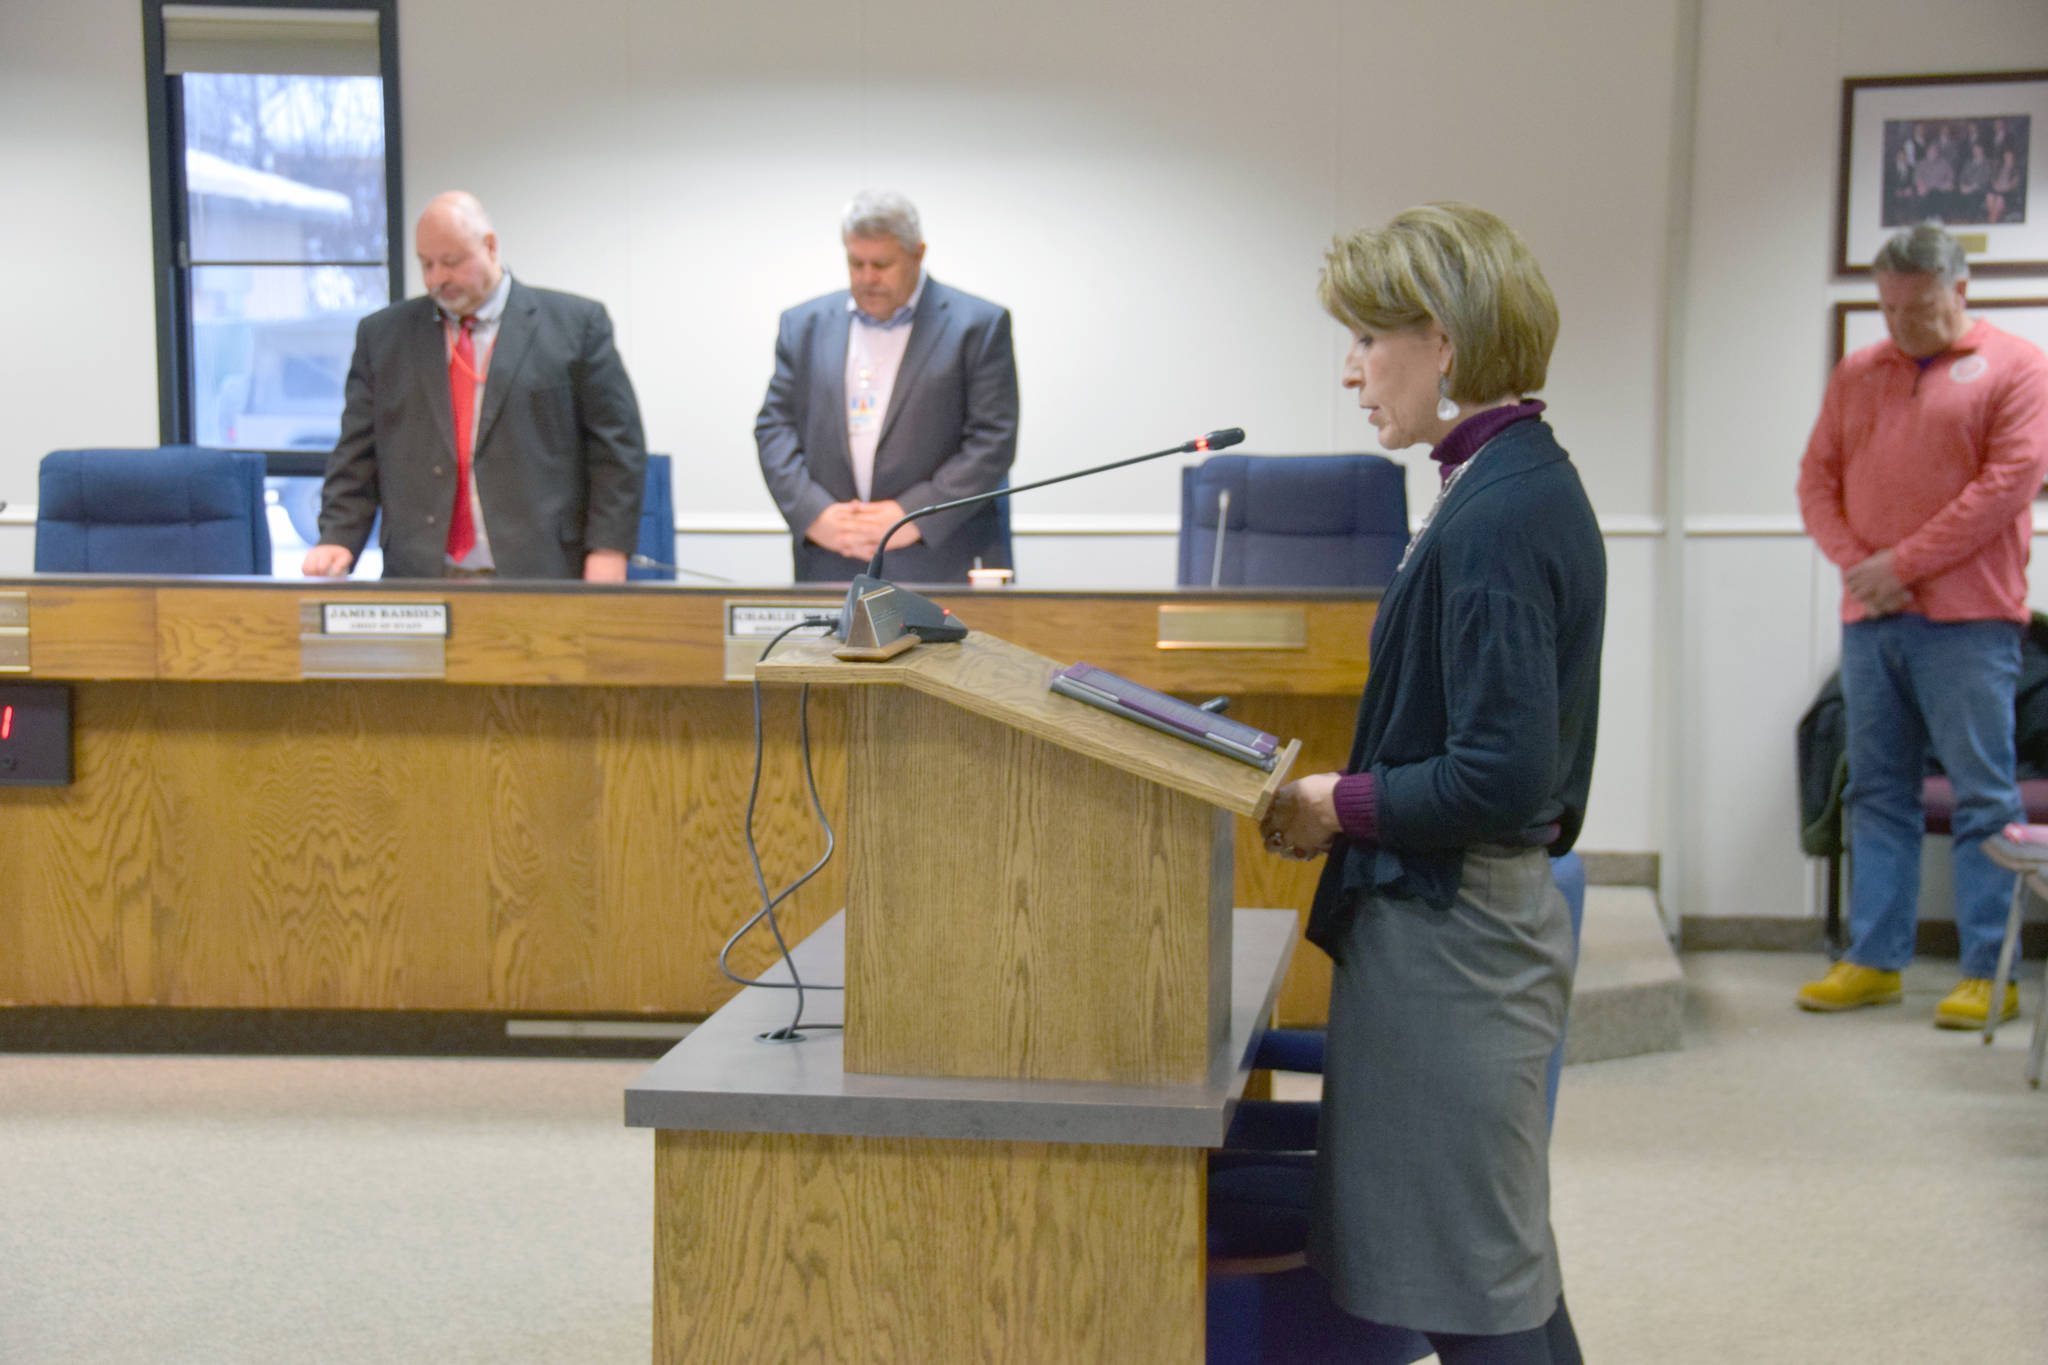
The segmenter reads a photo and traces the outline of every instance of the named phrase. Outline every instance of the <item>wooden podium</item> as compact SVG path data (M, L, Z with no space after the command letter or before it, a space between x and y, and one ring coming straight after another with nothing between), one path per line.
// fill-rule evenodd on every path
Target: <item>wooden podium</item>
M1049 691L1057 662L976 632L957 645L926 645L885 663L840 662L828 641L807 641L756 670L763 680L858 687L848 712L847 1068L860 1073L1199 1084L1228 1025L1233 815L1260 816L1299 748L1286 749L1271 774Z
M762 680L848 687L847 910L798 954L807 981L844 966L844 1040L762 1043L759 1026L790 1012L788 992L748 989L628 1090L628 1123L662 1129L657 1145L656 1359L1198 1361L1202 1350L1204 1149L1219 1143L1292 948L1291 912L1231 910L1233 817L1263 814L1299 750L1290 742L1269 773L1048 691L1056 662L983 634L957 644L924 645L882 664L839 661L830 641L805 641L759 665Z

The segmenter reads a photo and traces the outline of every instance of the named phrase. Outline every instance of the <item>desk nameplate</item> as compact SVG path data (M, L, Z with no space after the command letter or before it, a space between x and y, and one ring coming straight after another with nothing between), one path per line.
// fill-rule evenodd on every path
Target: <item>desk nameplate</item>
M359 603L319 602L319 633L334 636L371 637L436 637L444 639L449 635L449 611L447 603Z
M0 673L28 673L30 669L28 593L24 592L0 592Z
M1161 604L1157 610L1157 648L1163 650L1307 650L1307 612L1302 606L1237 606Z
M762 651L777 634L800 621L821 616L836 616L844 604L838 600L823 602L728 600L724 605L724 677L726 681L750 681Z
M444 679L446 675L446 640L450 624L447 603L342 603L307 600L300 603L300 632L301 676L310 679Z

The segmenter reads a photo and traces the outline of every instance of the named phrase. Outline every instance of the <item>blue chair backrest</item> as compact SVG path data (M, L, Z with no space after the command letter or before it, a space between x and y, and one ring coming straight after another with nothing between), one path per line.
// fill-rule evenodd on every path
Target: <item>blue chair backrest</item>
M672 461L669 455L649 454L646 460L646 474L637 550L639 554L662 564L674 564L676 555L676 538L672 482ZM649 567L631 566L628 571L628 580L674 580L677 576L672 570Z
M70 450L49 453L40 464L35 561L36 572L269 575L273 570L264 491L265 457L260 453L217 450L193 446L166 446L161 448Z
M1221 454L1183 470L1178 582L1185 586L1207 586L1212 580L1221 494L1230 494L1219 584L1288 587L1384 587L1392 577L1409 534L1404 471L1394 461L1378 455L1262 456Z

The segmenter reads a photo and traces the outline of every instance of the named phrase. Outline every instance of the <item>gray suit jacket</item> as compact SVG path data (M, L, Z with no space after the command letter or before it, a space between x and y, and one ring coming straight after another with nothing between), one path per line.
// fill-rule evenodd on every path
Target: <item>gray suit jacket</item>
M635 550L645 474L645 443L633 388L614 346L609 318L601 304L575 295L526 287L514 279L490 359L473 461L492 556L501 577L580 578L587 549ZM453 505L456 475L445 341L437 307L420 296L375 312L359 322L339 440L328 461L319 525L321 542L343 545L359 557L379 509L386 578L443 577L448 518Z
M997 488L1015 459L1018 418L1018 391L1008 310L927 278L878 441L870 499L899 501L907 511ZM851 321L846 290L797 305L781 317L775 367L754 431L764 478L794 536L795 577L800 581L844 581L866 566L807 542L803 533L829 505L856 498L847 441L844 374ZM1008 567L1007 521L996 504L936 514L917 523L924 541L886 555L887 576L910 582L962 582L977 555L990 567Z

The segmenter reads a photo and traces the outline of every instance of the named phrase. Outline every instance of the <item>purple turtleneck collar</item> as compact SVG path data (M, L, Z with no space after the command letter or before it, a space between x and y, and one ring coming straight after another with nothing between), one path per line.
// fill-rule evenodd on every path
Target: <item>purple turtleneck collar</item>
M1431 457L1440 465L1440 478L1447 482L1453 471L1502 430L1518 421L1535 418L1545 410L1545 404L1539 400L1484 410L1460 422L1431 452Z

